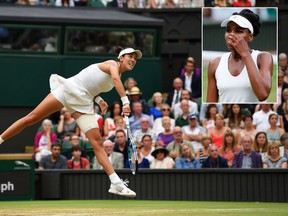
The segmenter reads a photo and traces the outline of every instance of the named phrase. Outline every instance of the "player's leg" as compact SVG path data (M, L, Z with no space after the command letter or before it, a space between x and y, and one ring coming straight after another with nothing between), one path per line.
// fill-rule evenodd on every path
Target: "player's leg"
M57 111L59 111L63 106L50 92L45 99L32 111L27 115L13 123L13 124L2 133L0 137L4 140L6 140L16 135L21 132L21 131L27 127L32 125L38 122L42 119Z
M77 120L76 121L78 125L85 134L86 136L89 140L93 147L94 152L96 157L98 161L102 166L104 170L105 170L111 181L111 185L109 191L111 193L113 193L119 195L130 197L135 197L136 193L128 188L126 183L122 181L116 173L103 147L103 143L102 138L99 131L97 120L95 115L91 114L83 114L76 112L77 113L73 113L73 118Z

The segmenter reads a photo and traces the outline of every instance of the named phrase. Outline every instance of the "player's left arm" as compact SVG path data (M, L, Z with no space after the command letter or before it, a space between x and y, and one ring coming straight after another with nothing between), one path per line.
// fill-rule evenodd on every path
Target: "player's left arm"
M259 70L257 68L253 60L251 55L247 55L249 56L243 58L245 64L248 72L248 74L253 91L257 98L261 101L263 101L267 99L270 93L272 86L273 65L273 61L272 56L269 52L263 52L259 54L257 59L257 63Z

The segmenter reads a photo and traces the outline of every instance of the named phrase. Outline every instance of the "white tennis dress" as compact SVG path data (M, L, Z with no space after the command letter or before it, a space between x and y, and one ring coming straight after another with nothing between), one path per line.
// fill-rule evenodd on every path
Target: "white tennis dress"
M100 70L97 64L92 64L84 69L74 76L66 79L56 74L52 74L50 77L50 83L51 93L72 113L76 111L83 113L90 114L94 114L93 104L94 105L93 98L103 92L107 92L111 90L114 86L112 78L110 75Z
M219 102L224 103L259 103L258 99L255 95L252 88L248 74L246 66L245 65L243 69L238 76L232 76L228 69L228 60L231 52L222 55L221 59L215 73L216 85L218 90L219 98ZM252 50L251 55L255 64L258 70L257 62L257 58L260 52L260 51L256 50Z

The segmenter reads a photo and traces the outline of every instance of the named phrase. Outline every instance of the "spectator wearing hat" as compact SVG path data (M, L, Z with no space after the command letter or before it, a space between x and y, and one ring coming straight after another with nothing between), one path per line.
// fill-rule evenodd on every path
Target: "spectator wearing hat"
M227 159L224 158L220 156L219 157L219 153L218 146L214 144L210 144L208 148L208 154L209 154L208 158L204 160L202 164L202 168L229 168Z
M142 105L142 112L146 114L149 114L149 108L146 101L145 100L142 96L142 93L139 88L135 86L136 87L132 87L130 92L128 94L130 100L131 114L132 116L134 112L132 108L133 107L133 103L136 102L140 102Z
M154 156L154 160L152 162L150 166L151 169L169 169L174 168L175 164L174 160L167 155L169 154L168 150L161 146L159 146L152 152L152 156Z
M196 113L191 113L193 114L189 114L188 119L189 125L183 126L182 129L184 134L183 135L183 139L186 140L190 141L192 144L195 152L196 152L202 147L201 143L202 135L207 133L207 130L199 125L198 118Z

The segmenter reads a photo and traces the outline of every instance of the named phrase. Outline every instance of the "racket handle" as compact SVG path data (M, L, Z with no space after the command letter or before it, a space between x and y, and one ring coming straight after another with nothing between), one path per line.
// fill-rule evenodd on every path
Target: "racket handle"
M130 128L129 120L128 116L124 116L124 118L126 125L127 128Z

